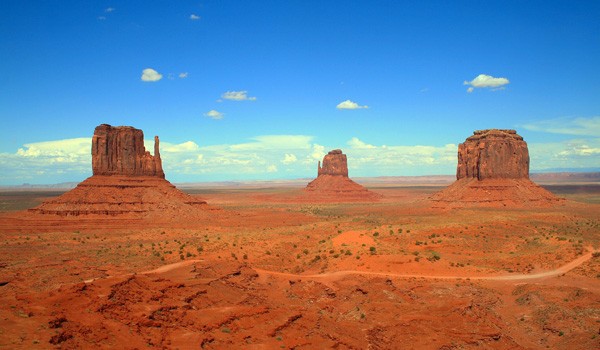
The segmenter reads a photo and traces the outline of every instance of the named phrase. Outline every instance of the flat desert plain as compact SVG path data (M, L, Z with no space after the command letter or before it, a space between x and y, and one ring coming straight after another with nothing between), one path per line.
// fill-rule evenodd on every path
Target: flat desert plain
M299 186L248 186L190 187L183 190L209 203L195 215L157 212L141 217L87 215L66 218L23 211L59 194L60 190L3 190L0 196L0 349L234 349L303 349L326 348L349 349L600 349L600 212L600 184L556 184L545 187L565 200L553 206L520 208L492 207L439 208L426 199L444 186L386 183L365 184L381 197L373 201L331 202L336 198L307 198Z

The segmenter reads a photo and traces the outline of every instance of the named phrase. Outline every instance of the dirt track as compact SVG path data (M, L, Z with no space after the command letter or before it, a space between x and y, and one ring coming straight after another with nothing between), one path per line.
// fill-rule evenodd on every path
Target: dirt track
M351 275L376 276L388 277L411 278L436 279L462 279L481 280L508 281L531 280L557 276L566 273L579 266L590 259L595 251L589 248L587 253L568 263L560 267L553 270L531 274L516 274L496 276L468 275L430 275L367 271L351 270L336 271L318 274L296 274L253 268L259 275L264 275L279 276L291 278L318 279L334 280ZM189 260L166 265L152 270L142 272L141 274L157 274L169 272L178 268L191 265L198 262L202 262L204 260ZM89 279L86 283L93 281Z
M352 270L329 272L321 274L309 274L309 275L285 273L281 272L265 270L254 268L257 273L261 274L313 279L333 279L345 277L351 275L379 276L386 277L415 278L432 279L460 279L483 280L509 281L528 280L538 279L560 275L565 273L575 268L588 260L592 257L593 251L589 252L567 264L553 270L534 274L518 274L498 276L464 275L466 276L450 275L431 275L409 274L396 273Z

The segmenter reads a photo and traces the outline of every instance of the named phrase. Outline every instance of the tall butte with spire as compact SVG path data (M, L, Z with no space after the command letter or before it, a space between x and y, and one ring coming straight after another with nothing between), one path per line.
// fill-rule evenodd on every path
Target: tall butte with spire
M447 188L433 195L430 199L439 206L463 206L468 205L491 206L513 206L536 205L545 206L553 204L561 200L529 179L529 171L530 161L527 144L515 130L495 129L477 130L469 137L458 148L457 180Z
M175 213L179 215L197 210L197 206L207 203L182 192L165 179L159 148L159 137L154 137L154 156L145 150L143 131L129 126L112 126L104 123L95 128L91 146L93 175L82 182L74 189L58 197L45 202L29 211L41 214L53 214L63 216L98 215L109 215L114 216L126 214L137 216L145 216L153 213L160 214L163 218Z
M105 175L152 176L165 178L162 166L159 149L159 140L158 136L154 136L154 156L145 150L143 135L143 131L129 126L114 127L107 124L100 124L95 130L92 139L92 169L94 175Z
M373 200L379 198L380 195L370 191L352 180L348 176L347 156L339 149L331 150L323 159L323 162L318 161L318 174L317 178L309 183L305 189L305 193L310 196L328 199L332 201L347 200Z

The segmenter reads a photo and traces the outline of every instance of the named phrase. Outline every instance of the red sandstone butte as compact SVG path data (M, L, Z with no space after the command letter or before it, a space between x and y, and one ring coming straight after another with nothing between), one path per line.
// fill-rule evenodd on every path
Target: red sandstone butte
M465 142L459 145L458 154L457 179L468 178L475 178L479 180L498 178L515 179L529 178L529 157L528 148L526 143L521 136L517 134L515 130L508 130L491 129L475 131L473 136L467 138Z
M379 195L368 190L364 187L351 180L348 176L347 156L339 149L331 151L324 156L322 164L318 162L318 177L309 183L304 192L314 197L326 198L332 201L347 200L372 200L378 198Z
M551 193L529 180L529 156L527 144L515 130L493 129L475 131L472 136L466 139L458 148L457 180L447 188L435 194L430 198L436 205L461 206L469 205L510 206L537 205L544 206L555 203L560 200Z
M56 198L48 200L29 212L40 214L53 214L64 216L96 215L113 216L125 214L142 217L152 214L165 218L197 213L197 205L207 203L179 190L165 179L159 151L159 138L155 136L154 156L145 150L142 130L127 126L115 127L105 124L96 127L92 141L92 163L93 175L79 184L76 188Z
M153 176L165 178L159 151L159 138L155 135L154 156L145 150L143 131L129 126L122 126L116 127L106 124L102 124L95 128L94 134L92 140L92 167L94 175L121 175L144 176Z
M338 175L348 177L347 157L340 149L336 149L329 152L323 159L323 166L321 166L321 162L319 160L318 167L318 176L325 175Z

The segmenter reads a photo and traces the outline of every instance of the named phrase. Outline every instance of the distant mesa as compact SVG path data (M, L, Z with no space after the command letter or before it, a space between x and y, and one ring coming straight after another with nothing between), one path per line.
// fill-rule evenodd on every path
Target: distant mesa
M351 180L348 176L347 156L339 149L334 149L324 156L322 164L318 162L318 174L317 178L309 183L305 189L305 193L310 196L327 198L332 201L341 200L371 200L379 198L380 195L370 191L361 185Z
M164 218L170 213L179 215L196 211L198 205L204 205L206 202L184 193L166 180L159 151L159 138L155 136L154 156L145 150L143 131L129 126L112 127L106 123L96 127L92 140L92 163L93 175L79 184L72 190L56 198L45 202L29 211L41 214L54 214L62 216L101 215L116 215L129 214L138 217L160 212Z
M477 130L458 147L457 180L447 188L433 195L430 199L439 205L458 206L471 205L508 206L539 205L543 206L555 203L561 200L548 191L532 182L529 178L529 156L527 144L515 130L493 129Z

